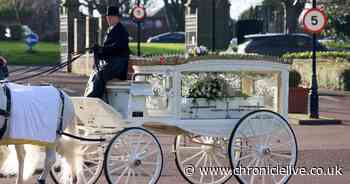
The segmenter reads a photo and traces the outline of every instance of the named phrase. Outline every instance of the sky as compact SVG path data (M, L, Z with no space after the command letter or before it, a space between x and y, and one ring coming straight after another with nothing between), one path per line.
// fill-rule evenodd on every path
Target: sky
M261 4L262 0L230 0L231 2L231 8L230 12L231 18L236 19L237 19L242 12L248 9L252 6L259 5L257 4Z
M264 0L230 0L231 4L231 8L230 12L231 18L236 19L237 19L242 12L248 9L252 6L254 6L262 2ZM164 6L163 0L152 0L152 4L154 9Z
M231 4L231 8L230 12L231 18L236 19L237 19L242 12L248 9L252 6L254 6L261 3L264 0L230 0ZM150 0L150 6L146 6L148 13L148 15L153 14L149 12L153 12L159 10L162 6L163 8L164 4L163 0ZM87 11L86 9L81 11L83 11L83 12ZM81 0L79 1L83 1L85 0Z

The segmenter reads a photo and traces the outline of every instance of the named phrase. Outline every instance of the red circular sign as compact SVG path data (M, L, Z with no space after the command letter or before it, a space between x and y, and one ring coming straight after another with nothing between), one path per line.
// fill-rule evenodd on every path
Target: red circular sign
M136 6L132 11L132 16L138 21L143 21L145 19L146 15L146 11L144 7L140 6Z
M321 10L317 8L314 8L307 10L305 14L304 13L303 22L304 30L307 32L315 33L319 33L323 31L326 25L327 25L328 19L324 12Z

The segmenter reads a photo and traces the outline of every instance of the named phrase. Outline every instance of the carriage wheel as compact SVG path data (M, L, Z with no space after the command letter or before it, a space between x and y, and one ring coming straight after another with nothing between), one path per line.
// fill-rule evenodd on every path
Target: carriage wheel
M81 148L80 153L83 159L83 164L81 167L82 170L77 177L73 177L71 171L68 177L63 175L68 173L66 172L60 172L66 169L70 168L63 168L67 165L63 163L67 161L58 154L57 161L52 168L50 172L51 177L53 181L57 184L95 184L101 175L103 170L104 148L105 146L98 142L83 142ZM77 126L77 131L80 136L86 138L100 138L100 132L99 128L93 127L95 128L88 127L84 124L80 124L82 125ZM64 181L68 179L69 177L68 181Z
M152 133L144 129L134 127L136 128L127 128L117 134L110 143L105 154L105 162L104 167L107 180L110 184L125 184L129 183L146 184L156 184L161 174L163 167L163 154L160 143Z
M189 183L196 184L220 184L224 183L231 178L229 159L227 153L227 139L219 138L198 136L178 135L175 139L175 160L177 167L181 174ZM206 168L213 169L205 171ZM204 172L208 172L205 175Z
M286 184L291 177L291 173L277 173L275 168L293 168L296 166L297 158L297 143L295 135L292 129L286 120L280 115L274 112L265 110L258 110L250 113L243 117L238 123L231 134L228 152L229 150L230 162L235 176L241 184ZM236 157L237 149L241 153L240 157ZM236 145L238 141L240 144Z
M98 143L93 143L91 144L85 144L83 145L80 153L83 159L83 164L81 167L82 170L77 177L73 177L71 172L69 172L69 176L66 176L67 172L61 172L65 170L70 168L65 168L66 164L65 165L66 160L59 155L56 163L55 163L50 172L51 177L56 184L95 184L97 180L98 180L102 173L103 167L103 156L104 148Z

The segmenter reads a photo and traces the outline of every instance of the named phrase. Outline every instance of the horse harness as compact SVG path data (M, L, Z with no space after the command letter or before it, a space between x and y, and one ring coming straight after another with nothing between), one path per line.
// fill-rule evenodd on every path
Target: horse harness
M65 101L65 97L62 91L58 89L57 89L59 93L61 101L61 107L60 111L59 124L57 132L58 135L62 135L63 133L63 121L64 111Z
M0 109L0 116L3 116L5 119L3 127L0 127L0 141L6 132L8 125L8 121L10 116L11 110L11 94L10 90L8 86L4 85L4 89L7 100L6 101L6 110Z
M11 98L11 93L10 88L6 85L4 85L4 89L6 97L6 110L0 109L0 116L3 116L5 119L3 127L0 127L0 140L2 139L6 132L8 127L9 118L11 114L11 105L12 107ZM58 89L57 89L59 93L61 101L61 105L59 121L57 133L58 135L62 135L63 129L63 120L65 101L65 97L62 91Z

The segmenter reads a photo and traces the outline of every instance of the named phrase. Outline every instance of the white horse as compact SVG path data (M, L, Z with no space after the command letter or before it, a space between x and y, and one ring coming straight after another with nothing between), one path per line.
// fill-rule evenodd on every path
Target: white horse
M44 169L38 179L38 184L45 184L46 179L53 165L56 161L56 152L65 158L72 172L71 174L76 177L77 180L79 180L78 174L81 170L81 166L82 158L80 158L79 149L80 147L78 142L69 138L62 136L57 135L56 140L54 144L46 145L39 145L45 147L45 151L46 155ZM31 161L25 162L25 157L28 146L24 146L22 141L22 143L17 140L12 139L9 135L5 134L2 140L0 140L0 144L5 145L10 144L14 144L17 155L18 164L17 177L16 184L23 184L34 172L37 166ZM76 133L76 123L77 117L75 116L74 107L70 98L65 94L65 103L63 115L63 130L72 134ZM7 146L0 146L0 169L3 168L4 170L4 163L9 162L9 159L13 157ZM0 85L0 109L6 110L6 103L7 99L6 94L4 90L4 85ZM4 124L4 118L2 115L0 118L0 129ZM39 157L39 153L34 154L30 155L31 159L34 157ZM25 167L23 163L29 163L31 165ZM48 132L51 133L56 133L54 132Z

